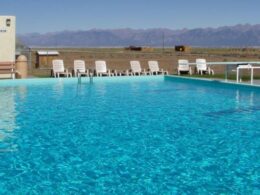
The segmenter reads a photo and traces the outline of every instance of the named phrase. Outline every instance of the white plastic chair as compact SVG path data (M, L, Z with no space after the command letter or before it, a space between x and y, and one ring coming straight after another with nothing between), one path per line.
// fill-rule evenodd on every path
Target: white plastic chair
M201 76L204 72L210 74L214 75L214 71L208 67L205 59L196 59L196 67L198 74L201 74Z
M72 77L72 74L69 72L67 71L69 70L64 68L64 64L63 60L57 59L58 60L54 60L52 61L53 69L53 74L55 78L58 77L59 79L60 75L65 75L66 77L70 77L68 76Z
M99 61L95 61L95 68L96 74L97 76L101 76L105 75L108 76L113 76L113 75L110 70L108 70L106 65L106 61L98 60Z
M164 71L163 69L160 70L158 61L148 61L149 70L151 75L155 74L156 75L161 74L168 75L168 71Z
M130 72L134 75L140 75L138 76L143 75L147 75L146 71L144 69L142 72L141 66L139 61L130 61L130 65L131 67Z
M86 69L85 62L84 60L74 60L74 76L77 77L80 75L90 76L89 75L89 71L90 70Z
M192 71L190 65L189 66L189 61L184 59L179 59L178 62L178 66L177 71L179 76L181 73L182 72L186 72L190 74L191 75L192 75Z

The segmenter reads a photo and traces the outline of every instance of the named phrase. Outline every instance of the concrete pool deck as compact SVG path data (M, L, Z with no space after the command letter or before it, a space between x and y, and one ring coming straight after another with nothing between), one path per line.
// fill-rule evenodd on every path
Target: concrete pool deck
M210 81L215 81L220 82L224 84L231 84L244 86L255 87L260 87L260 81L259 79L255 79L253 84L250 83L250 81L246 81L238 83L234 80L231 80L225 81L225 79L217 78L213 78L193 77L189 76L169 75L164 75L167 77L177 78L182 79L193 80ZM52 82L59 79L57 78L49 77L47 78L29 77L25 79L14 79L16 80L10 79L0 79L0 84L3 85L13 85L20 84L29 83L33 84L42 83L44 80L48 82ZM121 78L123 80L127 80L133 78L138 78L142 79L146 78L149 79L149 77L157 77L162 79L163 75L159 75L157 76L116 76L118 77L116 78ZM119 80L115 79L116 77L94 77L94 80L99 81L105 80L117 81ZM73 81L77 81L78 80L75 76L71 78L58 78L61 80L63 80L67 82Z

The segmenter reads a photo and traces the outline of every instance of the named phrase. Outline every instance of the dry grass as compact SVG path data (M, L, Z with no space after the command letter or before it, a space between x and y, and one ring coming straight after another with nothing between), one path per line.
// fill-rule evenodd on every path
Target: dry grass
M61 54L55 58L63 59L66 67L72 70L74 59L81 59L85 60L87 67L93 69L95 60L106 60L109 68L110 69L124 70L129 69L129 60L138 60L141 62L142 68L148 68L147 62L150 60L158 60L161 68L166 69L172 74L176 73L178 59L187 59L191 62L194 62L196 58L205 58L209 61L260 61L260 49L255 49L253 48L249 49L227 48L193 48L188 52L175 52L174 48L155 48L150 51L130 51L123 48L55 48L54 50L58 50ZM43 70L46 68L51 68L51 59L46 60L42 63L36 68L37 59L36 50L50 50L50 48L32 49L31 60L32 67L30 73L35 76L50 76L50 70ZM218 75L223 75L224 70L224 66L215 66L213 68ZM260 75L258 70L255 76Z

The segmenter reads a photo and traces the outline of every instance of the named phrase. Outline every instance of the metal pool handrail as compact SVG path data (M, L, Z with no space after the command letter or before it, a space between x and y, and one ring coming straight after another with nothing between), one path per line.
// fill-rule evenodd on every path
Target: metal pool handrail
M82 78L80 71L77 72L78 84L81 84L81 76ZM89 73L89 82L92 83L93 83L93 76L94 78L93 73Z
M223 62L206 62L206 64L210 66L211 65L224 65L226 66L225 71L225 81L227 81L228 73L228 66L235 65L239 66L240 65L248 65L246 64L260 65L260 61L229 61L225 62L221 61ZM190 65L196 65L196 62L191 62L193 63L187 63ZM252 75L251 76L252 78ZM252 81L251 82L252 84Z

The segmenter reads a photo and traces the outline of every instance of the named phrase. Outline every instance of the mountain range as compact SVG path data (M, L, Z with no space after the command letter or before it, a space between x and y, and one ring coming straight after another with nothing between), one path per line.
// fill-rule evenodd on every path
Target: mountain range
M130 45L154 47L172 47L175 45L187 45L201 47L253 47L251 46L260 47L260 24L254 25L246 24L242 25L240 24L233 26L227 26L215 28L207 28L185 29L177 30L157 28L158 29L132 29L128 28L124 29L96 29L81 31L68 31L54 32L42 34L38 33L20 34L18 35L18 39L24 44L31 47L125 47Z

